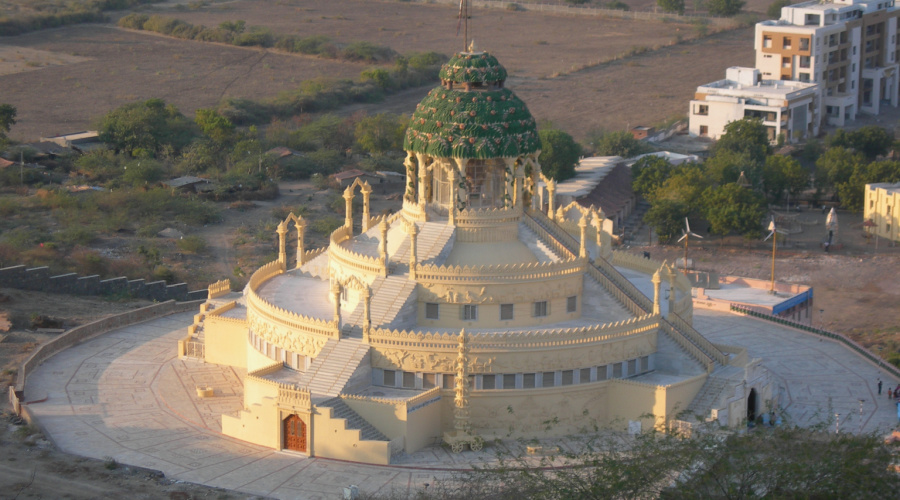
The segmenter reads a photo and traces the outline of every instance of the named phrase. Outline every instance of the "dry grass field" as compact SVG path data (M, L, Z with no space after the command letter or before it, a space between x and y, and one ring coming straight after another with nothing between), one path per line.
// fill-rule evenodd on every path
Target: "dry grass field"
M695 86L723 77L726 66L753 64L752 31L744 28L699 40L669 45L698 35L695 26L676 23L654 22L481 9L473 9L469 29L478 46L497 55L513 76L509 84L526 100L537 120L550 120L582 139L590 128L620 129L637 124L652 124L676 114L684 114ZM4 90L3 100L18 107L19 121L9 134L17 140L32 140L41 135L85 129L97 117L123 103L160 96L189 115L195 108L212 106L225 96L265 99L317 76L356 77L366 65L260 50L187 41L99 25L83 25L0 39L0 85ZM265 26L277 33L326 34L339 42L365 41L387 45L400 53L434 50L448 54L461 48L462 38L456 36L456 10L446 5L352 0L241 0L185 11L162 5L152 11L210 27L227 20L245 20L249 26ZM426 89L409 91L380 104L364 107L371 111L410 112ZM642 55L616 59L638 47L656 49ZM33 55L15 54L24 49Z

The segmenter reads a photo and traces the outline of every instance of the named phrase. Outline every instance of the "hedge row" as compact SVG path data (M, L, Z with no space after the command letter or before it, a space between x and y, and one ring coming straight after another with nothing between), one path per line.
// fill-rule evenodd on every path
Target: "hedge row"
M56 4L45 4L32 7L36 13L32 14L11 17L5 16L0 18L0 36L13 36L39 30L59 27L74 24L94 22L105 22L109 20L104 12L131 8L143 4L158 3L166 0L86 0L80 3Z
M135 13L124 17L119 21L118 26L130 29L151 31L178 38L199 41L224 43L239 46L254 46L266 48L275 48L293 53L299 53L326 58L374 63L390 62L399 55L390 47L364 42L355 42L347 44L340 44L323 35L304 37L293 35L276 34L267 28L259 27L246 27L243 21L225 22L214 28L192 24L182 20L167 17Z

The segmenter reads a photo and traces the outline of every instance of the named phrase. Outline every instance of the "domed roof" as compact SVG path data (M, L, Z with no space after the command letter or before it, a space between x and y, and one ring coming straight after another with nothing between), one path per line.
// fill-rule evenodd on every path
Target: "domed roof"
M480 83L500 83L506 78L506 71L493 56L486 53L459 53L441 68L440 76L443 81L447 82L476 84L471 90L440 86L435 88L418 104L409 124L404 142L404 150L426 154L433 157L479 159L514 157L534 153L540 150L541 144L535 121L525 104L513 92L498 85L486 87L476 86Z
M486 52L471 53L463 52L454 55L440 70L439 77L442 81L451 81L457 83L491 83L504 81L507 77L507 71L494 56Z

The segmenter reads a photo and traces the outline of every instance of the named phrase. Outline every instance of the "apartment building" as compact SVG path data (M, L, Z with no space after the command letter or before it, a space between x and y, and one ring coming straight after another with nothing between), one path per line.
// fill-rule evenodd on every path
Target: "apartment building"
M864 220L871 220L874 224L869 231L881 238L885 238L895 242L900 240L900 191L900 183L876 183L872 184L866 184L864 206Z
M900 42L897 35L897 18L900 14L893 0L834 0L804 2L782 8L780 19L757 23L755 32L756 68L761 71L763 79L782 80L818 83L820 96L819 104L823 109L820 115L830 125L841 126L861 113L878 114L883 106L898 106L898 74L900 58Z
M818 135L820 119L818 89L816 84L787 80L764 80L760 70L754 68L733 67L726 69L726 78L698 87L689 108L689 133L693 136L705 136L718 140L728 123L745 118L760 118L767 130L769 140L775 142L782 133L787 143Z

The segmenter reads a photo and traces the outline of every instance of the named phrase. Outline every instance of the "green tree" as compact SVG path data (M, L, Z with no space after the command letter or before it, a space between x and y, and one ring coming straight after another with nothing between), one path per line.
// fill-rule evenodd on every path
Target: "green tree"
M770 151L767 131L761 120L757 119L746 118L728 123L725 127L725 132L716 142L713 148L713 156L725 150L747 155L749 160L762 165Z
M635 139L631 133L626 131L618 132L611 132L591 131L590 145L598 156L619 156L623 158L629 158L652 151L650 147Z
M303 126L292 135L290 147L305 151L313 151L324 148L343 152L352 148L356 141L355 135L356 123L357 118L345 118L332 114L325 114Z
M657 0L657 5L665 12L671 13L684 14L685 8L685 0Z
M670 176L673 168L671 164L667 159L657 156L645 156L636 161L632 166L632 175L633 179L632 186L635 193L651 201L655 198L656 192Z
M13 105L0 103L0 149L5 148L8 141L6 134L10 131L11 127L16 123L17 110Z
M661 243L671 242L680 233L684 226L684 218L689 216L691 211L689 207L680 201L667 199L661 199L654 202L644 215L643 220L646 224L652 228L657 235Z
M710 233L724 236L734 232L749 238L756 238L762 231L762 219L766 212L765 200L757 193L733 183L723 185L707 188L703 195L704 209L704 216L710 224Z
M776 203L781 200L785 192L795 196L809 184L809 176L805 169L800 165L798 161L788 156L774 155L767 158L762 171L762 181L764 192Z
M215 142L221 144L231 141L233 137L235 128L234 124L229 120L221 115L215 109L206 109L202 108L196 110L195 117L195 123L199 126L202 133Z
M386 113L379 113L379 114L367 116L361 119L356 123L354 136L357 144L363 151L375 154L382 154L392 151L402 151L404 137L409 120L401 115Z
M791 0L776 0L767 7L766 14L769 19L780 19L781 15L781 9L792 4Z
M543 174L547 177L558 181L562 181L575 176L575 167L582 154L582 149L572 136L561 130L554 128L547 128L538 130L542 145L539 160Z
M749 155L745 153L723 149L707 159L704 163L709 180L714 184L724 184L736 182L739 178L742 171L746 177L752 184L760 178L759 172L761 163L751 159Z
M841 184L848 182L853 174L865 164L865 158L862 154L853 151L844 147L832 147L822 154L816 162L816 182L819 187L824 188L830 187L835 188Z
M146 101L127 104L112 111L100 119L98 125L100 139L116 148L138 157L144 152L155 154L164 146L169 146L177 153L196 136L195 125L173 106L167 106L162 99L150 99Z
M707 0L706 3L707 9L710 15L719 16L730 17L735 15L741 11L745 4L744 0Z
M674 167L671 175L657 191L656 200L666 200L677 201L683 204L691 215L700 214L703 207L703 193L711 184L709 176L702 165L688 163Z
M892 146L894 141L893 136L884 128L874 125L867 125L851 132L847 132L842 129L838 130L828 138L826 143L830 147L838 147L851 148L865 156L868 160L872 161L878 156L886 154Z

